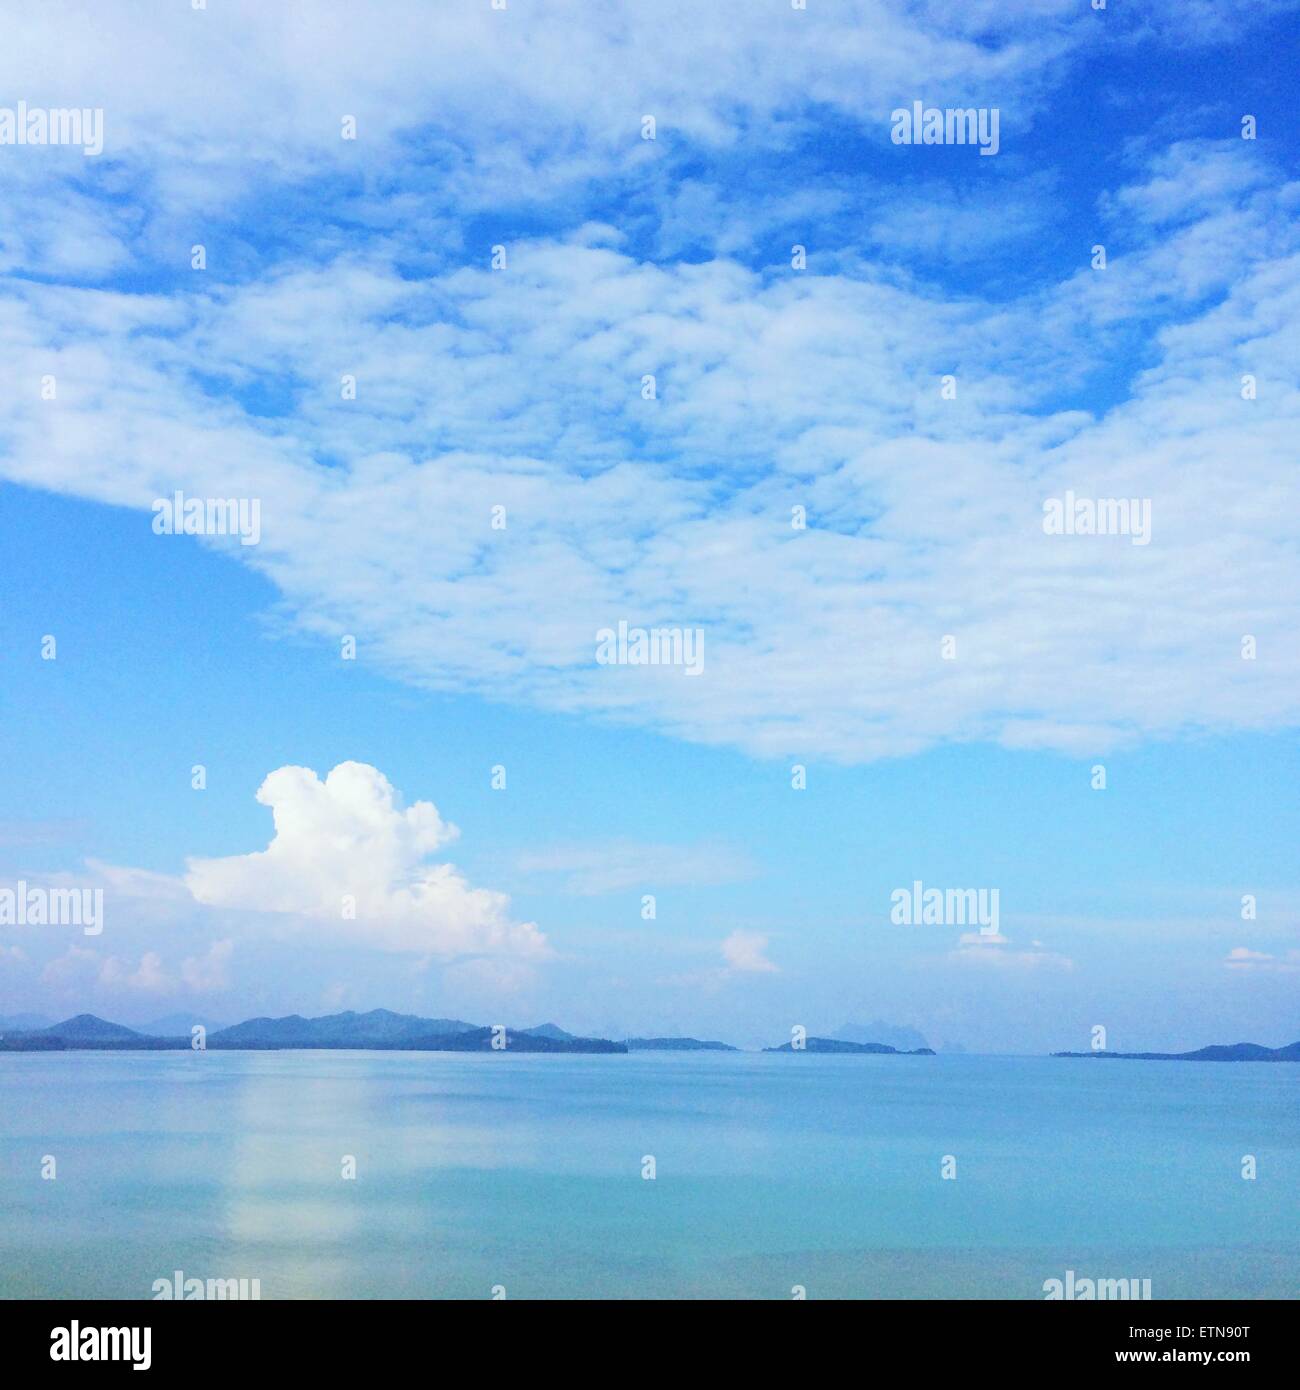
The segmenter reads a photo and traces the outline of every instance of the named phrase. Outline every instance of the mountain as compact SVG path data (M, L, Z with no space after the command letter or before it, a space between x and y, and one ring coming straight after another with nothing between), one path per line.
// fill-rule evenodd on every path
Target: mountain
M295 1048L326 1048L372 1050L423 1050L456 1051L491 1050L495 1030L454 1019L428 1019L379 1009L364 1013L349 1012L312 1019L294 1015L279 1019L255 1018L208 1035L207 1046L212 1050ZM532 1029L505 1029L506 1050L533 1052L568 1051L572 1052L627 1051L623 1044L575 1037L551 1023Z
M560 1028L555 1023L546 1023L532 1028L517 1031L526 1033L532 1036L547 1038L554 1041L573 1041L575 1036Z
M374 1050L627 1053L626 1044L609 1040L576 1037L552 1024L526 1030L505 1029L504 1048L499 1047L500 1030L452 1019L426 1019L380 1009L361 1014L349 1012L311 1019L293 1015L282 1018L258 1018L208 1033L206 1044L208 1050L341 1049ZM43 1030L0 1036L0 1051L117 1050L180 1050L190 1048L190 1030L152 1037L90 1015L80 1015ZM169 1028L184 1016L159 1021Z
M314 1026L316 1021L306 1019L298 1014L281 1018L259 1017L219 1030L208 1038L208 1046L281 1046L310 1045L320 1041L322 1031Z
M722 1051L736 1051L740 1050L731 1045L718 1041L704 1041L687 1037L658 1037L654 1038L630 1038L625 1041L628 1051L656 1050L669 1051L699 1051L703 1050Z
M899 1052L929 1048L927 1038L914 1028L890 1024L878 1020L863 1024L847 1023L831 1035L832 1039L849 1042L885 1044Z
M429 1019L377 1009L364 1013L348 1012L312 1019L296 1015L276 1019L260 1017L221 1029L209 1035L208 1046L213 1047L390 1047L424 1038L457 1034L473 1030L475 1025L452 1019Z
M48 1036L70 1042L81 1042L126 1041L141 1038L141 1034L136 1031L89 1014L81 1014L46 1028L42 1032Z
M905 1052L885 1044L870 1042L861 1043L832 1038L808 1037L804 1049L795 1049L791 1041L777 1047L763 1048L766 1053L789 1053L801 1050L814 1053L868 1054L887 1055L936 1055L927 1046Z
M7 1052L22 1051L111 1050L166 1050L189 1046L188 1039L161 1039L145 1036L131 1029L88 1014L82 1014L42 1029L29 1032L10 1032L0 1038L0 1049Z
M1257 1044L1243 1042L1231 1045L1210 1045L1194 1051L1179 1053L1158 1053L1154 1052L1124 1053L1104 1051L1088 1052L1060 1052L1051 1054L1056 1057L1075 1058L1091 1057L1136 1060L1169 1060L1246 1062L1253 1061L1276 1062L1300 1062L1300 1041L1274 1050Z

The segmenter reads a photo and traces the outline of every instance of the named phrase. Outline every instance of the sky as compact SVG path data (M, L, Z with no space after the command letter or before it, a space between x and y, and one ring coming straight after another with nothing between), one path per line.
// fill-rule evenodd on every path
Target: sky
M104 930L0 922L0 1014L239 1017L376 1008L613 1036L684 1033L754 1046L881 1020L972 1051L1086 1050L1097 1026L1120 1051L1299 1038L1300 482L1300 198L1295 3L1039 0L963 4L751 0L607 7L567 0L301 5L51 2L15 19L0 75L0 889L102 888ZM102 149L4 142L4 111L19 105L102 112ZM156 502L175 497L257 501L257 537L159 534ZM600 660L598 634L620 625L702 634L700 669ZM996 110L998 145L895 142L896 110ZM997 923L896 921L913 886L997 891ZM1065 498L1133 502L1121 534L1056 534L1044 505Z

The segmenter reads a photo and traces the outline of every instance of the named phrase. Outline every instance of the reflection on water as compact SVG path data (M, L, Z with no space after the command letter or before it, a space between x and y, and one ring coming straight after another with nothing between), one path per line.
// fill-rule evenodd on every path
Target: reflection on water
M219 1052L215 1053L0 1055L0 1295L148 1297L156 1278L260 1278L263 1297L487 1297L498 1283L512 1296L786 1296L801 1283L812 1297L1041 1297L1042 1283L1071 1269L1096 1277L1151 1277L1155 1296L1291 1296L1300 1274L1296 1097L1300 1067L1067 1061L1049 1059L820 1057L735 1054L597 1056ZM1242 1181L1241 1156L1255 1154L1259 1178ZM939 1177L944 1155L956 1158L956 1181ZM45 1154L56 1157L57 1179L40 1179ZM655 1156L656 1179L641 1178L643 1156Z

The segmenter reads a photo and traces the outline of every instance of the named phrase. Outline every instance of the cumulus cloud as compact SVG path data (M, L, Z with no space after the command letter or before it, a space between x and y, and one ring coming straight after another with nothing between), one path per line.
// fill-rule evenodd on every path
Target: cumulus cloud
M343 935L382 949L446 957L501 953L535 960L548 954L545 939L535 924L511 921L507 895L471 886L450 863L432 863L429 857L459 835L428 800L404 808L385 776L368 764L344 761L322 779L311 769L289 766L273 771L258 788L257 801L273 810L274 836L265 850L221 859L189 858L184 881L197 901L210 907L246 910L309 920L333 936Z
M134 968L113 956L104 961L99 974L99 983L110 990L121 990L151 994L165 993L175 988L175 981L166 973L161 956L156 951L146 951Z

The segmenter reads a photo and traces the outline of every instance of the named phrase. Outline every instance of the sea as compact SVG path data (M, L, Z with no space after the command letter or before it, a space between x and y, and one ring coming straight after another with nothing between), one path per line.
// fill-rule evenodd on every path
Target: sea
M695 1052L616 1055L217 1051L0 1053L0 1297L148 1298L214 1280L242 1280L262 1298L1043 1299L1056 1281L1124 1280L1158 1298L1294 1298L1300 1290L1300 1066L941 1055L933 1057Z

